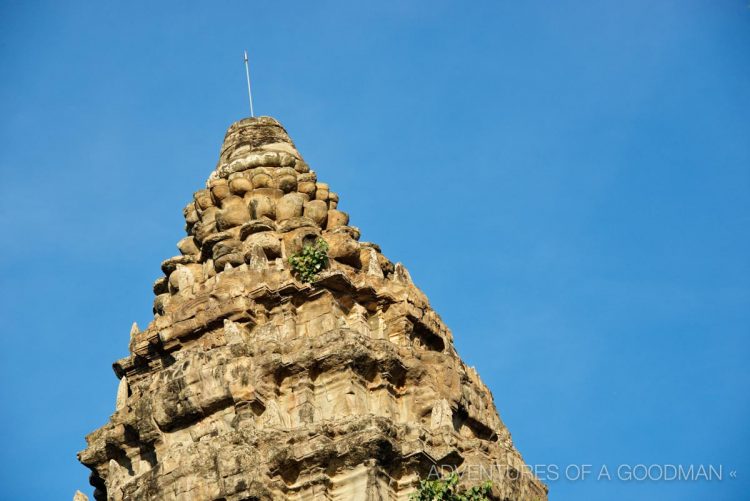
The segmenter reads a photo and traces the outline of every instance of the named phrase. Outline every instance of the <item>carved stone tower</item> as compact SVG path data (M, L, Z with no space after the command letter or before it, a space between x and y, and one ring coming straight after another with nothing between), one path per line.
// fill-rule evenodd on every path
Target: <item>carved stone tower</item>
M177 244L180 254L161 263L164 276L155 281L154 319L143 332L132 327L128 355L113 365L120 382L115 411L106 425L87 436L88 446L78 457L90 470L97 500L151 500L230 501L280 499L303 500L404 500L434 467L460 466L485 472L493 481L493 495L502 500L546 500L546 486L524 471L523 462L495 408L491 394L473 368L467 367L456 354L451 334L402 265L390 262L375 243L360 242L360 232L338 208L339 197L304 162L283 127L271 117L243 119L228 128L216 169L184 210L187 236ZM291 271L288 258L322 237L328 245L329 265L309 284Z

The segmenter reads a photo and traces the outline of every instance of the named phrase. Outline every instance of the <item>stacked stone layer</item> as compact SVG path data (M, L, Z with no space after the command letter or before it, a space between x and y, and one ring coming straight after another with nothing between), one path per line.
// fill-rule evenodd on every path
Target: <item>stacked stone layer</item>
M165 275L154 283L154 319L145 330L131 329L130 355L113 365L120 382L115 411L107 424L87 437L88 446L78 457L91 470L96 500L394 500L407 500L419 477L427 475L435 465L476 468L494 472L493 494L497 499L546 500L546 486L523 472L523 462L497 412L490 393L474 370L462 363L453 346L451 334L402 265L388 261L377 245L360 241L360 231L349 224L349 216L338 209L338 196L310 170L279 123L269 117L237 121L227 132L216 169L184 210L187 236L177 244L180 254L161 263ZM329 245L330 266L311 284L300 282L288 266L288 258L322 237Z

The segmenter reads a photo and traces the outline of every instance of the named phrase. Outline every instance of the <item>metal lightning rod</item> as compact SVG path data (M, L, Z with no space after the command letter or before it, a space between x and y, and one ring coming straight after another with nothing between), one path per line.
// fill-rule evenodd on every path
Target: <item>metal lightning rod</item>
M250 117L254 117L253 103L250 78L248 58L247 49L244 52L244 62L246 70L247 85L250 109Z

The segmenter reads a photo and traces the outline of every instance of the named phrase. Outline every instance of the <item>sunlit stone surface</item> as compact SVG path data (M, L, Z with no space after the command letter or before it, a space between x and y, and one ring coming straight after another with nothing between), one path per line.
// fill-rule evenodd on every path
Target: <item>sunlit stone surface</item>
M161 263L164 275L154 283L154 319L142 332L134 324L130 334L129 355L113 364L120 381L115 411L106 424L87 437L88 447L79 454L80 461L91 469L96 500L126 500L407 500L420 475L425 477L435 465L468 467L493 473L493 494L499 499L546 500L546 487L533 477L522 474L523 462L496 410L492 396L475 371L460 360L453 346L452 335L402 265L392 263L375 243L360 242L360 231L349 224L349 216L338 208L339 197L305 163L282 126L272 118L262 117L239 121L228 128L217 167L184 210L187 236L177 244L180 254ZM287 258L321 236L329 245L330 266L310 285L293 277Z

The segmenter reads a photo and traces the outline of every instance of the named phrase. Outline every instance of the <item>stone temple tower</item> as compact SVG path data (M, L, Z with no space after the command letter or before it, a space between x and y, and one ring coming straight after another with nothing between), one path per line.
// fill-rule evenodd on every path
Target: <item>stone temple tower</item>
M106 424L86 437L88 446L78 456L90 470L96 500L203 501L294 500L407 500L421 478L456 467L468 485L490 479L497 500L545 500L547 487L524 470L523 462L496 410L492 396L473 368L465 366L454 349L452 335L401 263L393 264L375 243L360 241L360 232L338 208L339 197L306 164L282 126L270 117L243 119L228 128L217 167L184 210L187 236L177 243L180 254L161 263L164 276L154 282L154 320L143 330L131 329L128 356L113 364L120 382L115 411ZM321 238L328 244L328 265L310 282L301 281L288 259Z

